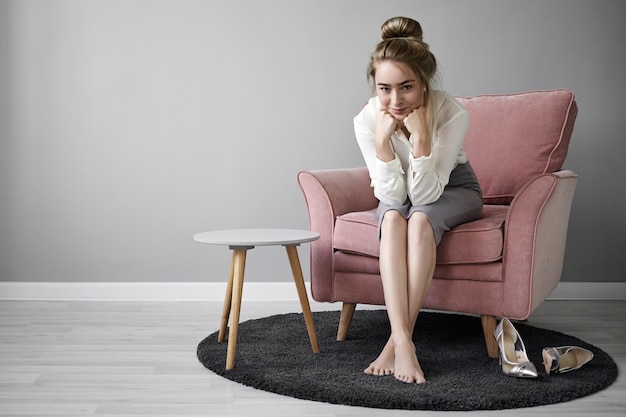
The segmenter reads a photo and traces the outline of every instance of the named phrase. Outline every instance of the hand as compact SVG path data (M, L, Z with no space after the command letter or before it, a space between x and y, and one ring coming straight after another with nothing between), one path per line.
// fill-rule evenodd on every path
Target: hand
M381 109L377 115L375 136L377 141L390 140L391 136L395 131L401 127L401 123L396 119L389 113L385 109Z
M377 114L375 134L375 144L377 157L382 160L387 162L393 160L395 157L391 144L391 137L394 132L401 127L401 123L397 120L389 113L385 109L381 109Z
M412 153L415 158L417 158L430 155L431 151L431 145L427 119L427 112L425 106L420 106L412 111L403 121L405 127L413 137L413 148Z
M427 117L427 112L425 106L420 106L407 115L403 120L403 124L409 132L413 136L415 140L428 140Z

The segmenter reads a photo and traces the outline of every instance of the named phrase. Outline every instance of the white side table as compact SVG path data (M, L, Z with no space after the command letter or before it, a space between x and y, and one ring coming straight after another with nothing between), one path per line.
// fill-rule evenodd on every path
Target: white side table
M234 366L244 277L245 263L247 251L257 246L284 246L287 252L304 317L313 353L320 353L319 345L302 273L297 248L300 244L313 241L319 239L319 233L303 230L281 229L233 229L205 232L194 235L194 240L201 243L227 246L233 251L218 338L218 342L223 343L231 310L233 314L231 319L228 342L226 369L230 371Z

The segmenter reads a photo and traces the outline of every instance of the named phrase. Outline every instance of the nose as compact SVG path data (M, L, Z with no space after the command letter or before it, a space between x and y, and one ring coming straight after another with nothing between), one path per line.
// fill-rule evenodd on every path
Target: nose
M402 95L397 91L393 90L391 94L391 101L392 105L396 107L402 103L403 99Z

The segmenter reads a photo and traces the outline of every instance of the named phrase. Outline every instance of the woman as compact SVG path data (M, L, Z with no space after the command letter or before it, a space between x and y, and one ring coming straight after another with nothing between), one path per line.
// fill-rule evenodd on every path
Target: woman
M418 360L412 338L415 324L435 269L436 249L444 232L459 224L480 218L482 209L482 194L476 177L463 150L463 142L469 123L469 114L458 101L444 92L433 89L433 79L436 73L436 59L422 39L422 30L418 21L403 17L396 17L384 22L381 31L382 41L378 44L371 57L368 74L377 92L354 119L356 137L370 174L372 187L379 202L378 210L380 249L380 270L391 331L390 338L377 359L364 371L373 375L394 375L398 380L408 383L422 383L426 381Z

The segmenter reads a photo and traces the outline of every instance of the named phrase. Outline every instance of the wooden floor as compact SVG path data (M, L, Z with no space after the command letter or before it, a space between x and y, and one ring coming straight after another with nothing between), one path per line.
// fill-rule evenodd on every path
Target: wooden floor
M63 302L1 301L0 306L0 416L109 416L113 417L144 416L305 416L452 416L469 413L441 412L389 411L334 405L293 399L245 387L222 378L205 369L197 360L195 352L199 340L218 329L221 305L215 302ZM626 301L547 301L533 315L527 324L560 331L578 337L603 349L614 357L622 372L626 363ZM626 379L622 374L611 387L594 395L566 403L527 409L491 412L470 412L471 416L573 416L626 416ZM243 302L242 320L275 314L300 311L298 302ZM312 303L312 310L339 309L339 305L323 305Z

